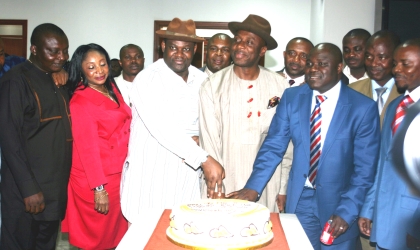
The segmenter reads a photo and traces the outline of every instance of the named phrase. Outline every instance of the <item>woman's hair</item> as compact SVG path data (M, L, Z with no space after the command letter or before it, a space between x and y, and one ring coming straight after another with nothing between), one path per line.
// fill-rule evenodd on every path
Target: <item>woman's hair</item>
M84 74L82 70L82 62L86 59L86 55L91 51L96 51L105 56L108 67L110 67L110 58L108 54L104 48L97 44L91 43L92 44L83 45L79 46L75 51L68 66L68 71L69 77L67 85L69 89L71 97L79 86L84 86L84 88L88 87L88 83ZM104 85L113 99L119 104L118 100L113 90L112 85L116 85L113 78L109 72Z

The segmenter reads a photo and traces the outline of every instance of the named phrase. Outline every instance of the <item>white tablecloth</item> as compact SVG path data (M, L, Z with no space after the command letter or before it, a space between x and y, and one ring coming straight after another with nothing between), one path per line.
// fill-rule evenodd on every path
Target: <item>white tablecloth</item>
M124 250L143 249L147 243L155 228L162 214L163 210L150 210L148 211L144 211L141 216L139 216L131 226L121 241L116 250ZM281 223L289 246L291 250L313 250L312 246L295 214L279 214Z

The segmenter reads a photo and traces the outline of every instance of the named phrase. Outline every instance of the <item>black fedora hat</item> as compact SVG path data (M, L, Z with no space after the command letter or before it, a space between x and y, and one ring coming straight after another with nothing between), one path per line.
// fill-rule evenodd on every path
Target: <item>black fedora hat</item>
M257 35L263 39L266 43L267 45L267 49L270 50L277 48L278 45L275 39L270 35L271 33L271 26L269 22L265 19L264 18L257 15L250 14L243 22L232 22L228 23L228 26L230 30L233 34L237 34L235 33L240 30L248 31Z

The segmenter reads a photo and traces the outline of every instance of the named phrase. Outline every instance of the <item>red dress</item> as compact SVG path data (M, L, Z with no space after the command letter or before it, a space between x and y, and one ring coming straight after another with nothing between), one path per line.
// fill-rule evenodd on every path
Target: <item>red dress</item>
M88 88L76 90L70 102L70 109L72 122L73 146L72 167L68 187L68 201L65 219L62 223L62 232L69 232L69 243L83 249L108 249L116 247L127 230L127 222L122 215L120 203L120 185L122 168L127 155L130 130L131 110L125 103L121 95L114 87L114 91L117 96L120 106L116 103L95 90ZM94 188L103 184L109 196L109 211L107 215L101 214L94 210Z

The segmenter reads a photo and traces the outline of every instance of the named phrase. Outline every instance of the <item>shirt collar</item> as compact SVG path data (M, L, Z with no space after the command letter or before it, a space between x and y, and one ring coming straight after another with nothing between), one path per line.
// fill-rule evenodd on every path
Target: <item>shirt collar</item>
M214 73L212 72L207 68L209 67L205 67L205 73L209 76L210 76Z
M393 77L382 87L388 88L387 89L387 91L390 91L394 85L395 84L395 80ZM381 88L382 86L379 85L375 80L371 79L372 85L372 90L375 90L377 88Z
M352 75L351 76L350 68L346 65L344 69L343 70L343 74L347 76L349 79L352 78L356 81L361 80L367 78L368 78L367 72L365 72L365 73L362 77L358 79L356 78Z
M327 97L327 101L328 100L338 99L340 93L341 87L341 81L339 81L336 85L326 92L322 94L318 93L320 92L316 90L313 90L313 97L315 97L317 95L323 95Z
M407 89L405 92L405 95L409 95L415 103L416 102L419 100L420 100L420 87L418 87L414 89L414 90L410 92L409 93Z
M287 73L285 68L283 72L287 81L292 80L296 81L295 82L295 84L299 85L305 82L305 75L300 76L294 79L292 79Z

